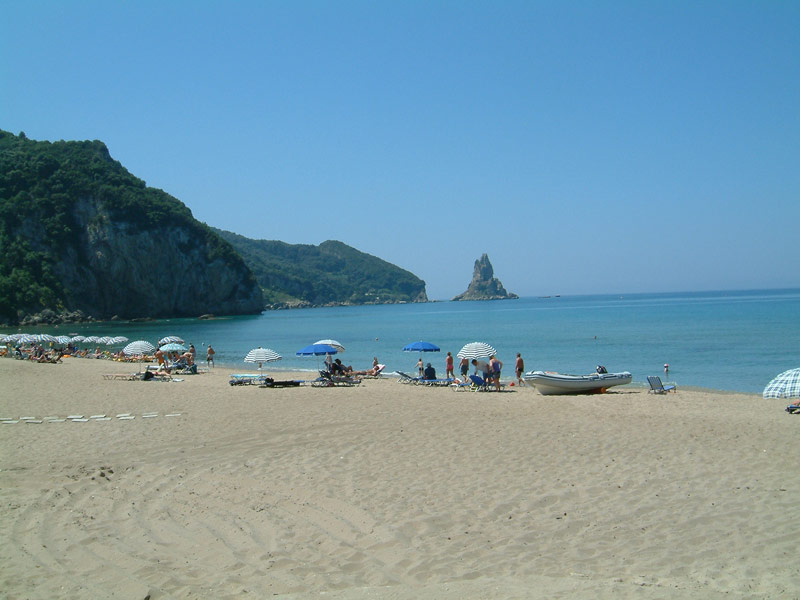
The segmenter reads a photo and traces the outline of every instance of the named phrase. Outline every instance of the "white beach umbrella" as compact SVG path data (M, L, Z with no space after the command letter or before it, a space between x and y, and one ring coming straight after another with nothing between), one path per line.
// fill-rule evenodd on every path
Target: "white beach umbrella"
M128 344L122 349L123 354L130 356L143 355L153 351L156 348L150 342L139 340Z
M498 353L491 345L481 342L471 342L462 347L462 348L457 354L457 358L466 358L470 360L475 359L487 358Z
M274 362L282 359L282 357L275 351L268 348L262 348L261 347L250 350L244 359L244 362L253 363L258 363L259 374L262 370L262 364L266 362Z
M64 335L62 336L58 336L56 339L57 342L61 344L68 344L71 340L72 339L68 336Z
M127 337L123 336L116 336L112 338L112 343L115 343L113 344L128 342L129 340Z
M318 340L313 344L321 344L330 346L334 348L339 352L344 352L345 348L342 344L335 340L331 339Z
M763 392L763 398L800 398L800 368L796 368L785 371L777 376L767 384Z
M170 343L176 343L183 344L186 342L178 336L165 336L157 342L159 346Z

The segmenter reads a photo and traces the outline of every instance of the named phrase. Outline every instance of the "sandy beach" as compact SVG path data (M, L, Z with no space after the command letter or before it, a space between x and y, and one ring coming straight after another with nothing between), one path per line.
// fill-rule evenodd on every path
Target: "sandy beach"
M397 384L393 378L364 381L359 387L266 389L255 386L229 387L226 367L175 382L108 380L102 374L136 371L136 365L73 358L54 366L0 358L0 418L25 421L0 425L0 532L0 596L13 599L88 598L499 598L800 598L800 458L797 451L800 417L783 412L787 402L748 395L683 390L660 397L630 386L595 396L545 397L526 387L499 393L474 393Z

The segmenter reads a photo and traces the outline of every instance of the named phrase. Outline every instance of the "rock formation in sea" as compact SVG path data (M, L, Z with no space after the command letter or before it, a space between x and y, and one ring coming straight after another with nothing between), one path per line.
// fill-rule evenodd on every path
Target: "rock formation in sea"
M515 294L507 292L500 281L494 277L493 268L486 253L485 253L475 262L472 280L464 293L458 295L451 300L455 301L478 300L515 299L519 297Z

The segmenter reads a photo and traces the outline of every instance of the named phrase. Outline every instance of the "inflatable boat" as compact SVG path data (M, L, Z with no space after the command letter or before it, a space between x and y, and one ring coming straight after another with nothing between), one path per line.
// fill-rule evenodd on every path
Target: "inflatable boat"
M542 395L580 394L603 393L610 387L632 383L632 376L630 372L608 373L595 373L587 375L573 375L541 371L532 371L525 374L524 378L526 382L533 384Z

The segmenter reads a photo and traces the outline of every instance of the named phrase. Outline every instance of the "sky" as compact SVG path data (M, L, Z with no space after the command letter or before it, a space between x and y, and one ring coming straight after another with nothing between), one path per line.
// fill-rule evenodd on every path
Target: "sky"
M0 0L4 24L0 45L0 128L38 140L101 140L131 173L184 202L199 221L252 238L315 245L332 238L409 270L426 281L429 299L448 299L466 290L476 260L485 252L506 289L523 296L800 287L798 224L800 220L800 1L434 1L149 1Z

